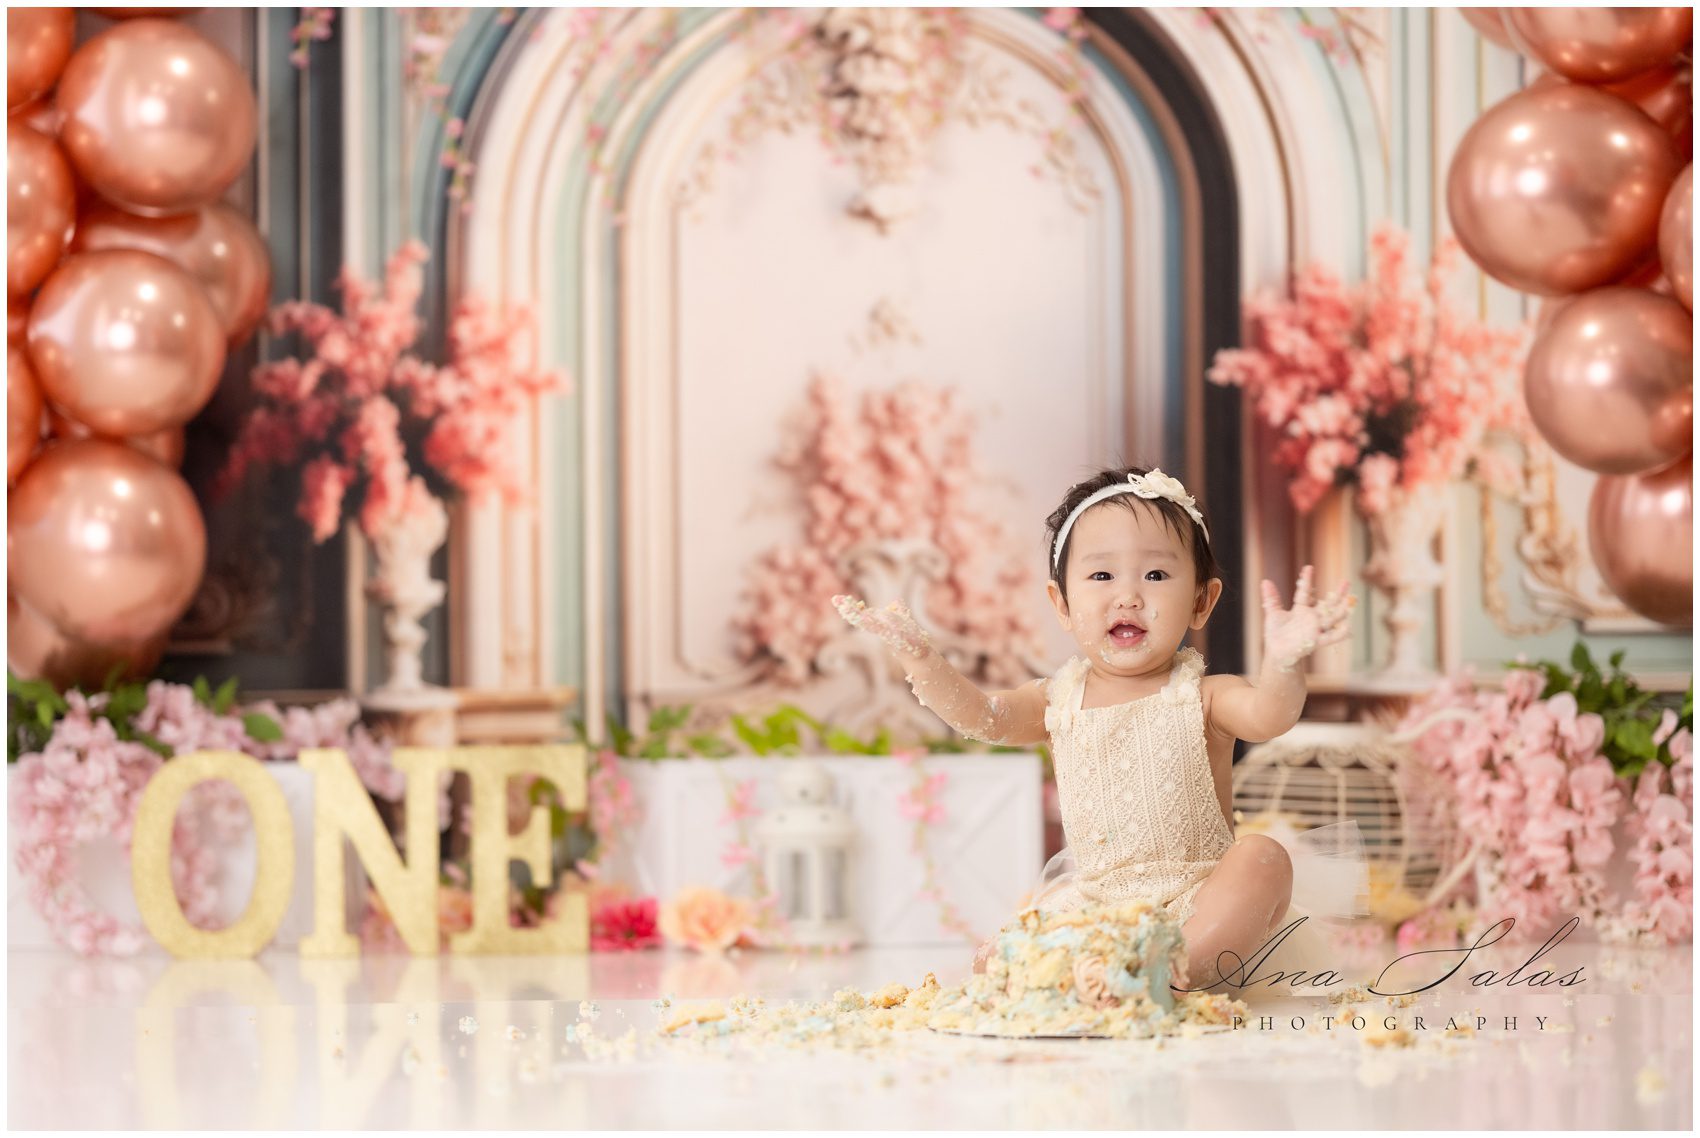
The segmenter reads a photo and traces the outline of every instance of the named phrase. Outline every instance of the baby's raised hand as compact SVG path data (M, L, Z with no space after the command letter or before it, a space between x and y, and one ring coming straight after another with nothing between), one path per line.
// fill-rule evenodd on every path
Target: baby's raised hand
M894 601L881 610L870 610L861 599L847 595L837 595L832 598L834 605L841 616L851 625L873 632L892 649L917 657L925 656L931 647L927 634L904 604Z
M1291 671L1298 662L1318 648L1341 641L1349 635L1349 616L1358 599L1349 593L1347 582L1342 582L1338 590L1320 601L1316 600L1312 589L1313 566L1306 565L1299 576L1291 609L1281 608L1279 595L1273 583L1266 579L1262 583L1265 653L1284 671Z

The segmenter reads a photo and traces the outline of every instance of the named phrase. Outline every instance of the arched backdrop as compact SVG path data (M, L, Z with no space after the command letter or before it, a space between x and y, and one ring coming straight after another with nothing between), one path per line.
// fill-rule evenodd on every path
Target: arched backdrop
M817 371L863 391L910 378L959 388L985 418L976 437L991 500L1042 567L1038 526L1064 486L1097 464L1137 458L1183 474L1217 516L1230 590L1207 647L1214 668L1255 667L1253 592L1263 575L1288 585L1303 560L1334 576L1361 566L1363 538L1343 497L1308 518L1293 518L1281 481L1254 459L1257 430L1239 422L1236 395L1202 383L1209 354L1237 338L1239 298L1314 258L1360 273L1369 227L1391 217L1429 244L1446 229L1437 189L1451 146L1480 109L1524 82L1519 61L1479 41L1452 9L1368 12L1353 32L1333 8L1238 11L1094 9L1078 56L1033 9L963 12L974 92L923 146L915 215L883 231L843 208L857 194L856 170L834 161L804 118L809 92L785 86L786 55L772 28L735 10L608 10L593 23L569 11L465 12L427 76L407 67L418 13L349 9L343 14L346 251L367 272L409 234L432 244L431 316L471 289L540 313L539 357L573 374L574 394L542 403L511 439L538 488L532 505L463 508L453 539L445 679L481 687L580 686L587 713L693 701L759 703L771 690L732 659L727 624L749 558L795 535L800 510L773 487L779 430ZM1451 577L1438 595L1431 659L1443 667L1565 652L1578 627L1599 650L1625 645L1648 678L1689 670L1687 642L1631 619L1589 582L1585 548L1555 569L1501 547L1492 571L1476 572L1493 540L1532 523L1461 488L1444 538ZM1372 603L1353 640L1323 660L1323 687L1371 661L1380 644ZM1522 317L1523 299L1479 277L1468 281L1482 311L1508 322ZM1554 494L1574 518L1585 508L1586 477L1560 468ZM1036 588L1031 601L1054 666L1066 650ZM472 169L469 199L454 197L450 146ZM1071 89L1083 91L1078 118L1066 113Z

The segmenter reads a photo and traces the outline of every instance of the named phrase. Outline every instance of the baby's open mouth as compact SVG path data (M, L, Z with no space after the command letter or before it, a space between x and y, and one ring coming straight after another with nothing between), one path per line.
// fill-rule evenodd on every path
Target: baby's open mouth
M1146 634L1146 630L1133 623L1123 622L1112 626L1109 631L1109 637L1117 647L1133 647L1142 641Z

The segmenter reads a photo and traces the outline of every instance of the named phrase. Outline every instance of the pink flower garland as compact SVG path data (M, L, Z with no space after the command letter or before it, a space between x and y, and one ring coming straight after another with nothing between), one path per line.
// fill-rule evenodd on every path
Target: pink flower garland
M1437 712L1456 708L1470 713L1464 721L1435 722L1414 743L1415 753L1453 786L1460 827L1478 838L1485 895L1477 898L1478 925L1515 917L1512 938L1547 934L1574 913L1610 942L1672 944L1692 937L1692 742L1687 730L1664 730L1674 764L1650 763L1632 789L1601 752L1605 729L1599 715L1578 712L1574 695L1564 691L1542 701L1543 677L1536 671L1513 669L1499 692L1476 692L1470 674L1450 678L1408 712L1400 727L1411 730ZM1611 896L1603 872L1613 852L1612 827L1624 818L1636 870L1634 898Z
M1242 387L1260 419L1277 433L1272 459L1295 474L1288 489L1295 508L1308 512L1336 484L1357 483L1357 507L1366 515L1380 514L1412 486L1453 480L1472 472L1503 482L1502 461L1485 441L1490 430L1520 430L1525 416L1509 378L1522 361L1523 332L1486 326L1470 318L1446 289L1460 252L1450 238L1437 249L1419 292L1407 284L1410 237L1389 225L1373 234L1371 278L1350 288L1327 266L1310 265L1294 278L1291 298L1266 294L1246 302L1247 347L1219 352L1207 376L1214 383Z

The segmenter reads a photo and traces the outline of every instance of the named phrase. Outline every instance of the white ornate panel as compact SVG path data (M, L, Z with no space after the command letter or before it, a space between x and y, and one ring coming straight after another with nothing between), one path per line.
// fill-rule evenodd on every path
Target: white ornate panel
M761 135L731 163L696 160L730 130L749 64L736 50L693 71L643 136L625 206L620 341L626 676L632 699L677 704L749 682L731 656L728 619L739 603L745 566L769 546L800 541L801 503L772 466L786 418L801 406L808 381L817 371L840 376L851 393L911 379L961 388L979 419L978 454L994 478L985 487L986 505L1042 564L1042 523L1067 479L1086 474L1091 456L1126 453L1162 461L1162 357L1173 300L1162 280L1167 217L1151 147L1118 95L1096 91L1102 121L1082 132L1081 166L1101 194L1081 208L1058 180L1029 172L1042 155L1037 143L1002 126L948 122L930 144L919 184L919 212L886 233L844 211L858 189L853 169L834 165L812 133ZM1035 35L1032 21L990 12L976 20L975 64L1003 85L1005 101L1062 109L1055 43ZM875 309L900 316L919 338L866 348ZM1068 646L1037 584L1025 602L1059 658Z

